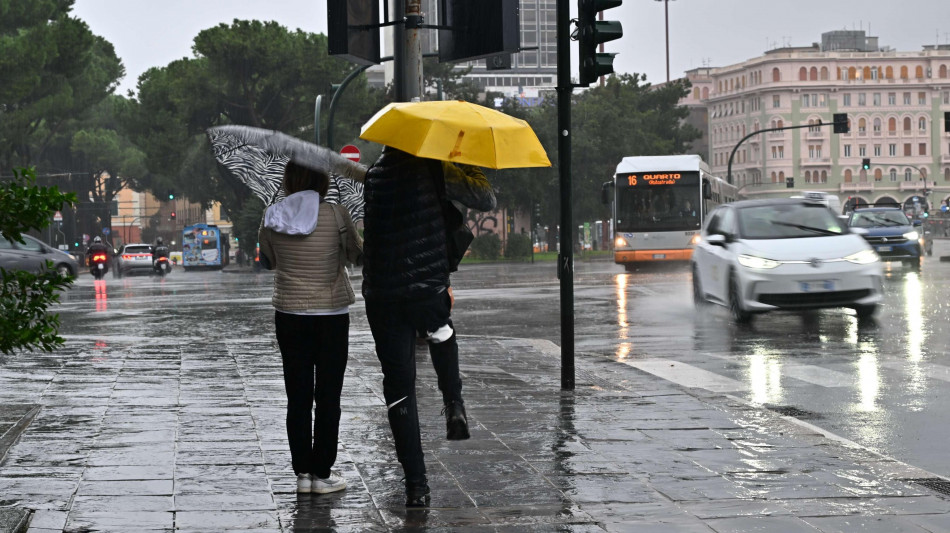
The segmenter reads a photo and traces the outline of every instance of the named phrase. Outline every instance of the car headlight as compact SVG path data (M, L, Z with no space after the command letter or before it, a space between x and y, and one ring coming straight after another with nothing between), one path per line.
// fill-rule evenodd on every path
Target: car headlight
M780 265L780 262L774 260L748 255L739 255L738 260L741 265L748 268L761 269L769 269L774 268Z
M914 241L919 239L919 233L916 231L913 231L903 234L903 237L908 240Z
M846 257L844 259L849 262L857 264L870 264L879 261L879 257L876 252L870 249L866 249Z
M626 240L622 237L617 236L615 240L615 247L626 247L628 244Z

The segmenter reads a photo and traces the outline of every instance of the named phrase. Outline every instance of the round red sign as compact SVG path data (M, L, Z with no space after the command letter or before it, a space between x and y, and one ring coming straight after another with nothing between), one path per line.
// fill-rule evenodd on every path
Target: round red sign
M352 145L347 145L342 147L340 152L343 156L352 161L356 162L360 162L360 151L356 146Z

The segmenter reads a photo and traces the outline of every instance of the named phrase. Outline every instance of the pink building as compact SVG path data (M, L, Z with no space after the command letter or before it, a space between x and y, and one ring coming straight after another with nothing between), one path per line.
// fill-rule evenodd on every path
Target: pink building
M866 37L864 31L836 31L823 34L821 44L775 49L736 65L691 71L687 77L695 78L693 92L683 103L698 97L705 103L708 114L709 164L716 174L726 177L731 162L732 180L746 197L788 196L795 191L787 189L824 191L838 195L843 204L892 200L903 203L932 192L929 203L939 205L950 193L950 45L930 45L917 52L900 52L878 46L876 37ZM850 134L834 134L830 125L834 113L848 113ZM733 150L746 135L763 129L803 126L803 128L754 134ZM869 158L870 168L865 170L862 163Z

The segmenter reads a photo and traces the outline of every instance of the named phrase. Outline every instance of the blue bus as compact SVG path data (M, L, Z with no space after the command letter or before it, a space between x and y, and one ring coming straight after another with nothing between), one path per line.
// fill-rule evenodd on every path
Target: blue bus
M227 245L219 228L212 224L196 224L183 227L182 246L182 263L185 270L198 269L220 269L228 264Z

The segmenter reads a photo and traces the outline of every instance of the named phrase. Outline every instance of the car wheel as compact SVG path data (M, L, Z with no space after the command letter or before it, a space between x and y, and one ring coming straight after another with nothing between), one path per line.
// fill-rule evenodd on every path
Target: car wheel
M739 290L738 283L734 274L730 276L729 287L729 309L733 319L736 323L745 324L750 322L753 314L743 309L742 300Z
M61 277L72 277L73 273L67 264L64 263L57 265L56 270L57 274Z
M693 300L695 306L700 307L705 305L707 301L701 285L701 281L695 263L692 267L692 278Z
M877 304L870 304L866 305L860 305L853 307L856 313L858 318L861 319L869 318L876 312L877 308Z

